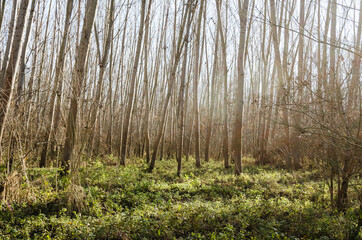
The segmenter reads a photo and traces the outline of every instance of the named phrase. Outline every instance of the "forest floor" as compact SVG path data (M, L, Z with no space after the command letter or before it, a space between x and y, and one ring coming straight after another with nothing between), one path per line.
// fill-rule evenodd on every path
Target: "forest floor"
M267 166L255 166L252 159L244 159L244 173L239 177L234 176L232 168L224 170L222 162L212 161L203 164L202 168L196 169L193 158L183 164L182 177L176 177L176 163L175 159L158 161L153 173L146 173L147 165L142 159L132 159L125 168L110 165L116 160L107 156L102 162L97 159L89 160L86 167L81 168L81 181L84 191L77 193L84 203L82 211L75 212L66 207L69 182L68 178L58 179L56 168L28 168L28 177L31 188L23 180L17 198L24 199L20 205L3 201L0 210L0 239L325 239L362 239L362 228L358 226L359 204L355 198L353 189L351 189L351 204L344 214L331 210L328 187L318 172L303 170L291 172Z

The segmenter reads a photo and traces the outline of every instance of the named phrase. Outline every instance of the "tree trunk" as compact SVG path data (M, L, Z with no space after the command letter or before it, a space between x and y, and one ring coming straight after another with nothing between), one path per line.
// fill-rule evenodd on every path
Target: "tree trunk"
M120 164L125 165L126 154L127 142L129 127L134 100L135 84L140 56L143 34L145 12L146 4L146 0L142 0L141 13L140 21L140 25L137 44L135 57L134 64L132 71L132 75L130 81L130 89L125 117L123 125L122 139L121 148Z
M218 1L216 0L218 14L218 18L216 34L215 43L214 54L214 58L211 85L211 103L209 109L209 113L206 131L205 150L205 161L208 162L209 160L210 144L212 131L213 119L214 112L215 108L216 92L216 83L218 64L218 56L219 34L219 27L221 23L220 10L218 3Z
M201 3L199 11L197 26L197 30L195 44L195 59L194 68L193 95L193 99L194 103L193 105L194 109L195 121L194 125L195 129L195 151L196 167L201 167L200 152L200 128L199 117L198 94L198 90L199 74L200 76L199 70L201 63L199 62L200 58L200 43L201 27L201 23L203 11L204 0L201 0Z
M71 14L72 16L73 4L74 0L67 0L67 8L65 20L64 30L59 51L55 68L56 68L53 90L51 94L50 105L48 116L48 123L46 134L45 142L42 150L40 162L40 167L45 167L46 159L47 158L48 146L52 140L55 136L53 135L56 128L54 128L55 122L55 116L60 114L60 103L62 87L63 80L62 77L64 67L65 59L65 49L67 41L70 24ZM54 100L57 98L57 101Z
M362 50L361 47L362 23L362 0L360 0L360 10L358 27L357 34L357 40L355 45L355 49L354 58L352 64L352 77L350 86L349 90L348 103L349 110L350 109L354 106L358 106L358 86L360 81L361 61Z
M184 130L185 126L184 122L184 110L185 112L184 105L185 92L186 72L187 65L188 49L188 41L187 41L185 46L183 62L181 77L181 83L179 97L179 102L177 112L178 124L179 132L177 142L177 150L176 157L178 165L177 166L177 176L181 176L182 160L183 153L184 139ZM185 39L187 40L189 39L189 33L191 22L191 14L188 15L187 24Z
M8 33L8 37L5 50L4 57L1 69L0 76L0 88L1 90L4 86L4 85L6 70L8 63L9 54L12 42L13 42L13 34L15 21L17 5L17 0L13 0L12 11L12 12L9 24ZM3 8L1 9L2 15L5 7L3 3ZM3 18L1 16L1 22ZM1 28L1 24L0 26Z
M175 57L174 58L168 83L168 88L166 96L164 101L164 105L161 114L161 120L160 122L158 131L157 136L154 143L152 156L148 171L150 172L154 169L157 153L158 148L163 132L169 101L170 100L175 81L177 67L180 60L183 47L185 43L184 37L183 34L187 20L188 15L193 13L193 11L191 11L191 4L190 0L189 0L186 7L186 11L184 15L181 23L181 27L179 35L177 42Z
M5 119L7 114L8 108L8 104L11 98L13 85L14 77L16 73L18 64L19 53L22 47L21 44L25 22L25 18L29 3L29 0L22 0L20 6L19 11L17 17L16 25L13 38L8 65L5 72L4 79L5 80L4 85L0 94L0 127L1 131L0 138L0 143L3 135Z
M27 25L26 30L23 46L20 57L19 65L20 69L20 71L18 79L18 83L15 100L15 104L14 115L16 115L19 109L19 105L21 97L22 90L25 78L25 54L29 38L32 23L32 19L34 14L35 6L35 0L32 0L29 17L27 21ZM14 150L16 146L16 140L15 135L12 131L10 134L9 155L9 159L8 172L10 173L12 170L12 165L14 161L13 159L14 157Z
M239 3L240 35L239 40L238 65L237 67L238 73L236 84L235 99L234 112L235 116L233 128L232 139L231 154L232 158L235 163L235 174L240 175L242 171L241 147L242 119L243 109L244 87L244 57L246 33L247 14L248 8L249 0L244 0L242 7L240 0Z
M96 125L96 121L100 111L101 111L101 94L103 87L104 74L106 69L110 46L112 40L112 34L114 18L114 0L111 0L110 7L109 16L107 25L108 29L107 30L107 34L104 40L102 54L98 51L98 56L100 60L99 65L99 72L95 95L93 98L93 103L91 106L90 115L90 119L88 122L88 126L86 129L85 137L83 145L91 142L91 135L96 136L97 129ZM98 34L96 29L96 25L94 25L96 39L98 39ZM99 50L100 48L99 43L97 40L96 42ZM101 121L98 119L98 123ZM88 152L91 152L90 148Z
M221 3L217 3L218 20L219 24L218 25L218 29L220 36L222 51L222 64L223 74L222 72L223 78L224 89L223 96L223 146L224 164L225 168L229 168L229 152L228 121L228 90L227 71L228 73L227 67L227 63L226 42L222 28L222 25L220 13Z
M271 0L270 4L271 6L272 35L275 55L275 62L276 66L277 74L279 81L277 92L277 104L279 104L279 101L282 109L283 118L283 122L285 133L285 145L287 149L287 166L291 168L291 159L289 156L290 150L289 127L288 115L287 104L287 92L284 91L285 87L284 76L282 67L281 62L281 58L279 50L279 45L276 26L276 20L275 1ZM276 115L278 112L278 108L276 108L275 111Z
M146 16L144 46L144 55L145 53L144 60L144 89L145 107L144 126L144 130L142 134L143 136L144 134L145 142L146 160L148 164L150 161L150 148L149 127L149 114L150 110L149 93L149 87L148 66L148 51L149 29L150 19L151 5L152 1L150 1L148 7L147 16ZM143 150L142 152L142 158L143 156Z
M2 0L0 7L0 30L1 30L3 19L5 7L6 0ZM13 1L16 2L15 0Z
M66 136L64 145L63 156L63 160L65 168L64 170L67 171L69 170L69 161L71 165L71 175L75 183L79 182L78 176L78 172L79 163L77 158L75 155L74 148L76 140L77 121L78 103L78 99L81 95L82 87L83 86L86 58L89 46L89 42L92 28L94 21L97 5L97 0L88 0L86 4L86 13L80 40L77 51L73 70L72 75L72 87L71 100L69 112L67 121Z
M300 0L300 8L299 31L299 44L298 49L299 47L298 60L298 82L297 86L298 90L297 103L298 104L297 108L301 107L302 101L303 90L304 82L304 58L303 60L304 54L304 32L305 22L304 18L305 6L305 0ZM300 162L301 154L300 138L301 132L301 114L297 112L296 121L295 125L296 123L297 132L298 136L296 136L295 151L294 149L295 154L294 161L294 168L297 169L301 168Z

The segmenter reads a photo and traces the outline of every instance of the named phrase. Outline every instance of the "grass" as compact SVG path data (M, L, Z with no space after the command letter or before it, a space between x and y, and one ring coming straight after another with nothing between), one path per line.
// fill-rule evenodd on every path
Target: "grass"
M221 162L212 161L203 164L202 168L196 169L192 159L184 163L182 177L176 177L176 160L157 161L157 167L153 173L146 173L147 166L142 159L132 159L126 167L104 165L96 159L91 161L81 171L81 179L86 197L84 210L80 212L67 210L65 198L69 183L68 179L57 179L56 169L30 169L28 173L37 200L25 201L19 204L2 203L0 215L0 239L357 239L362 237L361 229L358 225L359 209L358 201L352 199L349 209L344 213L339 213L330 209L327 186L316 171L297 171L292 173L268 166L262 167L253 165L253 159L244 159L244 173L237 177L233 175L233 169L224 169ZM29 186L23 185L24 190Z

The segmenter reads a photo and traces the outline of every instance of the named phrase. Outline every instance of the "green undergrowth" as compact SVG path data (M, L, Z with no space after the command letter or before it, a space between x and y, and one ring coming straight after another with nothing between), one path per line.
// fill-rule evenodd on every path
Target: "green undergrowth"
M86 194L85 207L81 213L68 210L66 206L66 192L69 182L66 178L58 179L56 169L29 169L28 174L35 200L16 204L2 202L0 217L0 239L357 239L362 237L358 224L359 205L356 200L352 200L350 207L344 214L331 210L328 196L328 188L316 171L297 171L292 173L267 166L263 167L253 165L252 159L245 159L244 173L237 177L233 175L233 169L224 169L221 162L212 161L203 164L202 169L195 168L193 158L183 164L182 177L176 177L176 160L157 161L157 167L153 173L147 173L147 166L142 159L132 159L126 167L104 165L100 160L96 159L88 162L87 166L81 169L81 183Z

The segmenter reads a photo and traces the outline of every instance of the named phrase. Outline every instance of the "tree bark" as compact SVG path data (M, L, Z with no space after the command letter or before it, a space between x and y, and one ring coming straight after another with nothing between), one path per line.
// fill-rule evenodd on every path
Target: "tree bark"
M178 124L179 132L177 142L177 148L176 159L178 164L177 167L177 176L181 176L182 161L184 142L184 133L185 123L184 114L185 108L184 110L185 93L186 71L187 65L188 49L189 33L191 22L191 14L188 15L187 24L185 38L186 43L185 46L183 59L183 63L181 75L181 83L179 97L179 102L177 112Z
M195 121L195 151L196 167L201 167L200 152L200 121L198 101L198 86L200 71L200 50L200 46L201 24L202 16L204 9L203 10L204 0L201 0L201 1L198 18L197 26L197 30L195 44L195 59L194 68L193 95L193 99L194 103L193 105L194 109Z
M207 126L206 130L205 151L205 161L208 162L209 160L210 144L211 138L214 113L215 108L216 92L216 81L217 77L218 61L218 56L219 34L219 26L221 23L221 18L219 21L220 10L219 6L217 9L218 13L218 18L216 34L215 41L214 54L213 69L211 78L211 103L209 108L209 112ZM218 7L218 0L216 0L216 3Z
M90 119L88 122L88 126L86 130L84 142L83 144L88 144L89 148L92 146L91 142L91 135L96 136L95 132L97 131L96 122L98 116L100 111L101 111L100 107L101 103L101 94L103 87L104 74L106 69L109 54L110 46L112 40L112 34L114 18L114 0L111 0L110 6L109 15L107 26L107 34L104 41L102 54L99 49L98 55L100 60L99 65L99 73L98 78L95 95L93 98L94 99L90 110ZM98 39L98 34L96 29L96 25L94 25L95 29L95 33L96 39ZM97 41L97 48L100 49L99 42ZM91 152L91 149L88 148L88 152Z
M224 89L223 96L223 148L224 164L225 168L229 168L229 147L228 126L228 74L227 63L226 40L222 29L222 25L220 13L221 3L217 3L218 12L218 23L219 21L218 30L220 35L222 54L222 64L223 74L222 72ZM245 33L240 33L245 35L246 31L246 22L245 24ZM241 31L243 31L243 27L241 25ZM244 41L244 47L245 45L245 39ZM236 93L239 94L240 92Z
M12 11L12 12L9 24L8 33L8 37L5 50L4 57L1 69L0 76L0 88L1 90L4 86L4 85L6 70L8 63L9 54L12 42L13 42L13 34L15 21L17 5L17 0L13 0ZM3 12L5 7L3 3L3 7L1 10L2 14ZM3 18L1 16L1 22ZM1 24L0 26L1 28Z
M29 0L22 0L20 6L19 11L17 17L16 25L13 38L9 61L5 72L4 79L5 80L4 85L0 94L0 130L1 128L0 143L2 138L3 134L5 120L8 109L8 104L11 97L13 85L14 77L16 73L17 69L18 61L19 57L19 53L22 48L21 43L25 22L25 18L29 3Z
M232 139L231 154L232 158L235 163L235 174L240 175L242 171L242 159L241 144L242 122L243 109L244 87L244 57L246 33L247 14L248 8L249 0L244 0L242 7L241 8L241 3L239 0L239 6L240 32L239 41L238 64L237 63L238 70L238 75L236 83L235 99L234 112L235 116L233 128Z
M132 75L130 81L130 91L129 93L127 107L123 124L122 140L121 147L120 165L125 165L126 156L127 142L129 128L132 110L133 108L134 99L135 85L138 67L138 65L140 57L141 49L143 34L145 12L146 4L146 0L142 0L141 13L140 22L140 26L138 34L138 38L135 57L134 61L134 65L132 71Z
M145 53L144 60L144 89L145 107L144 128L143 134L145 141L146 160L148 164L150 160L150 148L149 127L149 114L150 110L149 93L149 87L148 66L148 45L150 18L151 7L152 1L150 1L148 6L148 10L145 22L146 22L145 30L144 49L144 55Z
M63 164L65 167L65 171L69 170L69 161L71 165L71 175L74 179L77 183L79 180L77 176L78 164L79 164L76 156L75 155L74 148L76 140L77 121L78 103L78 99L81 95L82 87L83 86L86 58L88 50L92 27L94 22L95 15L97 7L97 0L88 0L86 4L86 13L80 40L77 51L73 70L72 75L72 85L71 100L69 112L67 122L66 135L63 152Z
M299 31L298 36L299 34L298 59L298 85L297 83L298 91L297 102L298 106L296 107L301 107L303 94L304 78L304 32L305 22L304 18L305 6L305 0L300 0L300 12L299 27ZM301 168L300 162L300 158L302 157L300 152L301 150L300 141L299 139L301 132L301 114L297 113L296 119L296 123L297 133L299 136L296 136L295 151L294 149L295 154L294 161L294 168L297 169Z
M172 66L168 83L168 88L166 96L164 101L164 105L161 114L161 120L160 122L158 131L157 136L154 143L152 156L148 171L150 172L154 169L157 153L158 147L162 137L168 106L171 96L175 81L176 75L176 71L180 60L183 47L185 43L183 34L187 20L188 14L192 14L194 12L190 9L192 8L191 3L191 1L189 0L187 4L186 9L187 9L184 15L181 23L181 27L178 38L177 42L175 55Z
M54 81L53 90L51 94L50 103L50 108L48 114L48 126L45 128L47 129L46 136L41 155L40 163L40 167L45 167L48 149L48 146L52 140L55 136L55 133L60 113L60 105L63 80L62 78L64 68L65 58L65 51L68 35L70 25L70 21L72 13L74 0L68 0L67 2L65 22L61 43L57 59Z
M276 26L276 20L275 1L271 0L270 3L271 7L272 35L273 42L275 55L275 62L276 66L277 74L279 81L277 92L277 107L280 101L280 103L282 110L283 118L283 122L285 133L285 145L287 149L287 165L290 169L291 165L290 150L289 127L287 104L287 95L288 93L284 91L285 87L285 78L282 67L281 58L279 50L279 45ZM275 110L276 115L278 112L278 106Z

